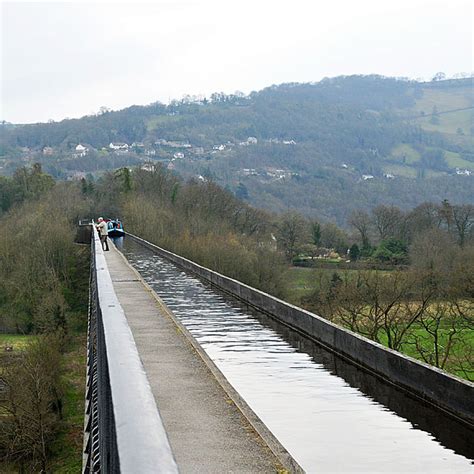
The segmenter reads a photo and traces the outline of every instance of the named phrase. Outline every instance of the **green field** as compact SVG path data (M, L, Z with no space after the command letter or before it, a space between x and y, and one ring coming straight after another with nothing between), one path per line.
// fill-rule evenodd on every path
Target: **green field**
M446 150L445 155L446 161L451 168L460 168L464 169L473 170L474 172L474 162L472 162L462 159L459 153L451 152Z
M474 103L474 96L472 88L468 87L462 87L460 88L446 90L434 88L434 89L429 88L423 89L423 97L417 100L415 105L412 109L415 115L423 113L427 115L431 114L435 106L439 112L472 107ZM474 109L470 110L461 110L445 114L438 115L439 124L432 124L430 116L418 119L417 120L424 129L430 131L436 131L447 134L456 134L459 127L467 137L474 124Z
M295 267L291 267L287 273L288 283L288 290L289 290L287 298L292 304L299 304L302 297L309 295L314 287L315 274L315 270L311 268Z
M400 144L392 149L391 155L399 160L405 164L410 165L419 161L420 160L420 156L419 152L414 149L411 145L407 144Z
M411 330L411 333L415 335L421 339L423 348L428 352L432 349L432 339L428 337L426 331L421 328L416 328ZM466 378L466 374L462 371L454 368L450 359L454 356L460 353L461 348L457 348L448 360L443 370L445 370L461 378ZM419 360L422 360L414 345L409 343L407 343L402 345L401 352L409 356ZM448 334L452 331L450 327L445 329L440 329L440 346L445 347L448 343ZM467 333L467 336L465 342L468 347L474 347L474 332ZM474 361L471 361L470 367L466 367L470 380L474 380ZM388 347L387 340L387 335L382 331L379 333L380 343Z
M31 335L7 334L0 334L0 350L5 350L6 347L13 347L14 350L19 350L25 348L29 342L33 340L36 337Z
M288 281L289 293L286 299L293 304L301 306L303 298L310 296L312 292L316 289L318 282L321 278L327 281L331 279L335 271L343 278L346 275L352 275L356 274L357 270L317 269L313 268L291 267L288 272ZM464 346L458 346L448 360L445 367L446 370L462 378L466 377L465 373L455 368L453 361L457 356L462 355L462 350L466 356L470 346L474 348L474 332L467 333L463 332L468 335L464 337ZM427 353L431 351L433 342L427 333L425 329L413 327L410 333L421 338L423 336L420 340ZM413 344L407 343L402 345L401 352L417 359L421 359L420 355ZM446 345L451 328L447 327L440 330L440 346ZM387 346L387 337L384 331L380 330L378 337L381 343ZM474 360L467 366L470 379L474 378ZM460 333L463 329L462 326L459 329Z
M384 172L394 174L392 175L409 178L417 178L417 171L414 166L420 159L420 155L412 146L405 144L401 144L393 148L391 155L391 157L395 158L402 163L384 163L383 168ZM460 153L449 151L445 151L445 156L448 166L452 169L458 168L462 169L466 169L474 171L474 163L466 160L462 158ZM437 177L447 174L439 171L428 170L426 176L427 177Z
M288 294L286 299L293 304L301 304L301 299L311 294L316 289L318 282L322 279L329 281L336 271L342 278L342 275L350 275L355 274L358 270L346 269L338 269L335 265L334 269L330 268L318 268L296 267L291 267L287 273L288 285Z
M385 173L390 173L397 177L413 178L417 178L417 171L414 167L400 164L401 165L389 163L383 165L383 169Z

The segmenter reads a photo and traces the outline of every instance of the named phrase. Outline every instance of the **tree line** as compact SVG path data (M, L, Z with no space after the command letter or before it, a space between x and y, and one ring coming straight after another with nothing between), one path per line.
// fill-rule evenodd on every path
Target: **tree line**
M76 344L77 335L84 334L87 324L89 249L74 243L78 218L89 211L90 203L84 200L79 186L72 183L57 183L37 166L17 170L12 178L5 178L0 181L2 212L0 216L0 338L12 334L27 336L29 341L24 348L18 348L5 341L0 348L0 459L10 464L0 464L0 471L18 470L22 472L48 472L53 447L61 431L67 429L63 409L71 411L70 403L81 403L83 387L77 387L79 402L65 399L67 386L64 369L64 361L72 345ZM75 444L80 460L80 445Z
M442 203L425 203L407 212L393 206L379 206L370 211L361 210L352 214L345 229L330 222L305 217L295 212L274 214L254 208L207 178L185 180L158 164L152 170L122 168L104 174L99 180L85 179L79 182L56 182L38 166L18 169L12 177L0 179L1 201L0 232L0 329L5 332L36 335L33 341L24 351L2 352L1 378L8 391L0 394L0 454L28 470L47 470L53 443L57 436L65 404L63 362L70 337L85 330L88 295L89 249L74 243L75 225L80 218L95 218L99 215L122 218L127 230L210 268L282 298L291 297L287 274L295 259L314 261L321 255L335 259L338 253L357 266L353 270L314 271L311 290L300 303L326 318L381 343L469 379L473 377L473 322L474 280L473 206Z

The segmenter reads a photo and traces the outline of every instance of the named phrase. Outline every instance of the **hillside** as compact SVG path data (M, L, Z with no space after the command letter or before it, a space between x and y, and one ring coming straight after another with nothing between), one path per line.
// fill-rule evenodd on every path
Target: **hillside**
M463 79L421 83L377 76L352 76L328 79L312 84L283 84L246 95L213 94L209 99L186 98L167 106L157 103L147 106L134 106L117 112L105 111L99 115L54 123L30 125L3 124L0 153L0 173L11 174L16 167L40 161L46 171L59 178L81 178L88 174L96 176L106 169L160 162L184 175L216 180L253 204L273 210L299 209L307 214L342 223L353 208L371 208L380 203L394 204L406 209L426 200L439 201L446 198L454 203L474 201L474 100L472 79Z

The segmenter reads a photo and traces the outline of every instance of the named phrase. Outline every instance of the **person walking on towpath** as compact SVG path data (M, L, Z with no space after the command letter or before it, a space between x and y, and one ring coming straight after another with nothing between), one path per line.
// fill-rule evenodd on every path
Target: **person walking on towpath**
M97 230L99 233L100 238L103 250L108 251L109 251L108 240L107 238L108 234L108 229L107 231L108 226L107 224L102 217L98 218ZM105 247L104 249L104 245L105 243Z

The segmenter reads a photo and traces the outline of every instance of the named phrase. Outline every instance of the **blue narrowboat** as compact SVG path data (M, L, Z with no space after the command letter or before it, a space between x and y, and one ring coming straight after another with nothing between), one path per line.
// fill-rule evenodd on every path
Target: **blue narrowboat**
M121 221L117 219L112 219L114 220L110 220L107 222L108 230L108 236L112 238L119 237L123 237L125 234L122 223Z

